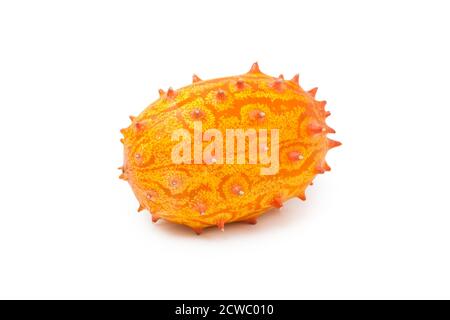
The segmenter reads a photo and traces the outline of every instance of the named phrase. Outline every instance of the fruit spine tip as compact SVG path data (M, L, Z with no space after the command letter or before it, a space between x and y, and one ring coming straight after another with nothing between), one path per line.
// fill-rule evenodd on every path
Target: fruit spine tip
M161 89L159 89L159 92L158 90L160 97L163 97L165 95L165 91Z
M297 197L303 201L306 201L306 196L304 191L302 191Z
M175 90L171 87L170 87L167 92L167 96L169 99L173 99L176 95L176 94Z
M279 91L282 91L283 87L284 79L281 75L280 77L276 78L274 82L273 80L272 87L275 89Z
M313 134L326 133L327 133L327 129L326 127L319 124L313 123L308 126L308 128L309 132Z
M225 93L225 91L221 89L219 89L216 94L216 98L219 100L224 100L226 96Z
M202 81L196 74L193 74L192 79L192 83L194 83Z
M308 91L308 95L309 93L314 99L318 90L318 88L316 87Z
M299 85L299 74L296 74L290 81L297 85L298 87Z
M261 73L258 63L259 62L255 62L255 64L254 62L249 72L247 73L251 74L254 74Z
M272 204L273 206L279 209L284 206L283 205L282 198L279 196L278 196L273 199Z
M316 101L317 106L324 111L325 107L327 103L327 101L323 100L325 101Z
M156 215L152 215L152 223L157 223L160 219L160 217Z
M328 148L331 149L342 145L342 143L341 142L330 139L328 139Z
M138 121L140 122L136 122L135 125L136 130L140 130L143 129L146 123L145 121Z
M201 235L203 233L203 229L201 228L192 228L192 229L197 235Z
M141 205L140 204L137 210L137 212L141 212L146 209L145 208L145 207Z
M247 223L253 225L257 224L257 218L251 218L244 221Z
M323 165L317 165L315 169L315 173L318 174L323 174L325 173L325 169L321 166Z
M298 151L292 151L288 153L288 156L289 160L294 162L296 161L303 160L304 158L304 156Z
M221 220L217 222L217 225L218 229L222 231L223 233L225 229L225 221L223 220Z
M236 82L236 87L240 90L244 89L245 85L244 81L243 80L239 78Z

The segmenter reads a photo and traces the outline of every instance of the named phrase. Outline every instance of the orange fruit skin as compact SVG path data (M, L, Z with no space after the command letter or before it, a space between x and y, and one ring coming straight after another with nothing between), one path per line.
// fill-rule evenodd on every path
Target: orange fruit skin
M254 224L259 216L271 208L280 208L286 200L295 197L305 200L305 190L312 182L315 176L330 170L325 158L328 150L341 144L328 138L326 134L335 132L324 122L329 113L325 109L326 101L315 101L316 88L306 92L298 85L298 76L286 81L283 77L272 77L262 73L255 62L249 72L242 75L204 81L194 75L193 84L177 90L160 91L160 98L149 106L137 117L131 117L132 123L128 128L122 129L124 149L124 163L121 178L127 180L139 202L139 211L146 209L151 213L154 223L160 219L188 226L199 234L206 227L216 226L223 230L226 223L242 221ZM194 121L202 121L203 131L213 128L220 130L225 136L225 129L279 129L279 172L274 175L260 175L260 168L269 166L260 164L210 164L174 164L171 157L171 150L177 142L171 139L173 131L183 128L193 132Z

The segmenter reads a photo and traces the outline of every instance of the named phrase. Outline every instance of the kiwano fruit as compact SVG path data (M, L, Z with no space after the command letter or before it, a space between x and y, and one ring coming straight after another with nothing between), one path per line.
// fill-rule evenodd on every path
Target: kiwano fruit
M315 101L316 88L305 92L299 85L299 75L285 81L284 76L272 77L262 73L255 62L249 72L243 75L204 81L194 75L192 84L178 90L159 91L161 97L154 102L137 117L130 117L132 123L128 128L122 129L124 149L124 164L120 178L129 182L140 204L138 211L146 209L151 212L153 223L161 219L191 227L199 235L205 227L215 226L224 231L224 224L241 221L255 224L258 217L270 208L281 208L286 200L295 197L305 200L305 190L312 182L316 175L331 170L325 159L328 150L341 144L326 137L328 133L336 133L324 121L331 114L325 110L326 101ZM229 129L241 129L246 134L240 142L237 135L225 141ZM257 146L261 161L255 160L250 153L256 145L249 139L259 135ZM179 154L182 161L174 159L173 155L181 137L182 142ZM262 152L266 152L266 161L270 150L272 162L262 161ZM234 142L241 143L243 149L235 148ZM174 139L174 132L185 132ZM240 155L241 163L235 163Z

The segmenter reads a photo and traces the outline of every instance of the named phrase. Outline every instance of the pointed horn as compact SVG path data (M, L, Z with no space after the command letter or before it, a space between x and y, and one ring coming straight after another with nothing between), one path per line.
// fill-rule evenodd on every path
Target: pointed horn
M298 86L299 86L299 74L297 74L291 79L291 83L292 82Z
M247 73L251 74L254 74L261 73L260 68L259 70L259 66L257 62L253 63L253 64L249 72Z
M223 232L224 232L225 222L224 220L219 220L217 223L217 227Z
M302 191L298 196L298 198L302 200L302 201L306 201L306 198L305 191Z
M257 218L251 218L244 221L247 223L253 225L257 224Z
M308 91L308 95L309 93L313 98L315 97L318 90L318 88L316 87Z
M192 77L192 83L194 83L202 81L202 79L200 79L195 73Z
M325 169L321 166L323 165L317 165L315 169L315 173L317 174L321 174L325 173Z
M167 96L169 99L173 99L174 98L176 94L175 90L171 87L170 87L167 92Z
M342 143L341 142L330 139L328 139L328 148L331 149L342 145Z
M317 107L321 109L322 110L324 110L327 103L327 101L317 101L316 103Z
M203 230L202 228L192 228L193 231L198 235L202 234Z
M309 133L310 132L314 134L325 133L327 129L323 126L319 124L313 123L308 126Z
M272 204L273 206L279 209L280 208L283 206L282 199L280 196L278 196L273 199Z
M334 129L328 126L326 126L327 133L335 134L336 132Z

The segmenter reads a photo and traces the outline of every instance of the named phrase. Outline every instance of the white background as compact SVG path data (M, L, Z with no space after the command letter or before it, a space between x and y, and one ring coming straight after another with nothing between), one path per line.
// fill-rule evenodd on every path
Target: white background
M226 1L1 1L0 8L0 129L2 144L0 166L0 298L293 298L450 298L449 112L449 89L450 79L449 10L448 1ZM317 178L314 186L307 191L308 202L290 200L280 212L268 212L256 226L240 224L226 227L224 234L213 228L199 237L186 228L161 222L153 226L147 213L135 213L138 204L127 183L117 179L122 158L119 129L129 125L128 114L137 114L158 97L157 88L180 87L189 83L193 72L205 79L245 73L253 62L258 60L263 72L290 77L299 71L303 88L319 87L318 98L328 100L329 124L338 131L334 138L344 143L329 153L331 172Z

